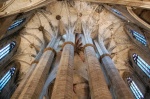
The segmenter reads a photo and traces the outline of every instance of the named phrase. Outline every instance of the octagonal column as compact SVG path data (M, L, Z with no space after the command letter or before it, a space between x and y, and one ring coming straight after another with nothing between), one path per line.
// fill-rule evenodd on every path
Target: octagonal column
M89 81L90 90L91 94L91 98L94 99L112 99L112 97L109 90L103 74L99 61L96 56L96 54L92 40L88 35L85 35L85 44L83 48L84 48L84 51L86 60L88 73Z
M73 67L74 63L73 64L74 60L74 38L75 38L73 33L68 33L70 34L67 34L66 38L66 42L64 44L62 53L60 62L58 72L57 70L57 74L54 86L52 95L51 99L73 99L73 71L74 65Z
M115 98L116 99L134 99L134 98L131 92L128 87L125 83L121 76L120 75L117 69L118 68L116 68L114 63L110 57L110 56L107 50L104 45L103 41L100 41L99 43L99 47L97 41L96 44L101 57L100 58L101 63L104 65L104 69L106 70L108 77L111 83L111 87L112 86Z
M55 43L57 38L55 36L50 42L47 47L44 51L44 52L40 60L34 70L28 81L27 81L25 86L18 98L21 99L38 99L43 87L45 81L49 72L50 67L52 63L55 53L56 53L54 49L52 48L57 48L57 44L55 47Z
M13 99L17 99L21 93L25 86L29 78L33 72L41 57L46 46L45 42L42 46L42 47L37 55L35 59L31 64L31 66L29 70L26 74L22 81L21 81L19 85L15 91L12 97L10 98Z

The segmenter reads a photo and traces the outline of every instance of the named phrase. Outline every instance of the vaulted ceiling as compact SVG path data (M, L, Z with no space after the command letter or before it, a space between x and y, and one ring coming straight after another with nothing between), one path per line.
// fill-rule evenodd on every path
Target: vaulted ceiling
M124 71L128 71L130 66L129 62L128 51L133 48L136 49L140 49L140 47L135 44L125 30L126 24L137 25L135 30L143 31L148 34L145 35L150 35L149 33L150 28L149 21L150 14L140 16L139 13L142 13L138 10L143 9L149 11L145 13L149 13L150 5L150 0L119 0L121 1L115 0L69 0L71 1L55 0L0 0L0 22L2 22L2 19L11 16L21 13L23 14L26 12L33 10L34 15L30 19L24 27L19 31L19 35L21 38L20 46L14 58L21 62L21 73L24 74L30 69L31 64L34 60L39 51L50 41L52 36L55 35L55 30L59 30L60 35L62 35L65 39L65 30L67 26L68 28L69 22L75 25L75 33L79 33L82 34L84 26L82 25L84 24L88 25L90 31L92 31L91 36L94 40L103 40L117 68L121 75ZM64 40L62 39L59 44L58 51L61 51L62 43L63 45ZM112 8L120 10L120 14L114 13L111 9ZM82 61L82 54L74 57L80 57ZM150 39L148 37L148 43ZM98 59L99 57L98 53L97 55Z

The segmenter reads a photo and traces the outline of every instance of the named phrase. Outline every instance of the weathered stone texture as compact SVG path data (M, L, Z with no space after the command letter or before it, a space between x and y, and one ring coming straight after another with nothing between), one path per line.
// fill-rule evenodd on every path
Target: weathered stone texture
M29 79L24 89L19 98L20 99L36 99L38 98L43 87L45 81L47 77L49 69L50 69L50 65L52 62L54 55L54 54L51 50L46 52L45 52L41 58L33 73Z
M114 95L116 99L134 99L134 98L131 92L128 87L125 83L123 79L121 77L116 67L115 66L115 65L112 60L109 56L104 56L102 59L100 58L105 70L106 70L108 77L111 83L111 85L113 89ZM100 49L102 53L100 53L101 57L103 54L108 54L108 52L106 48L105 47L103 42L100 42L100 47L99 51Z
M51 99L72 99L73 97L73 70L74 66L73 68L74 56L74 47L70 44L66 44L63 49L62 55L61 57L59 69L57 74L54 87Z
M92 99L110 99L112 98L107 85L105 80L104 76L100 67L100 64L97 58L96 57L95 51L93 47L89 46L85 48L85 55L87 64L88 68L87 66L88 69L89 83L91 95Z

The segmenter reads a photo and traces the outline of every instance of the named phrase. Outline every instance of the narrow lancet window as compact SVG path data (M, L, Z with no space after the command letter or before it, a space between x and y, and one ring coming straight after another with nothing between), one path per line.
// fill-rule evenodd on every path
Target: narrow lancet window
M133 59L134 61L146 75L150 78L150 66L138 55L134 53L133 55Z
M126 20L126 19L121 13L121 12L116 9L112 8L111 11L123 19Z
M122 16L122 15L118 10L114 9L112 9L113 12L120 16Z
M136 99L144 99L144 97L142 93L136 84L132 79L133 78L129 77L127 79L128 84L130 88L130 89L134 95Z
M133 30L130 30L130 32L135 39L137 40L145 46L147 46L147 42L145 37L141 34Z
M16 69L17 68L12 67L0 80L0 93L2 90L6 85L14 74Z
M22 24L26 19L24 18L20 19L19 19L14 22L8 29L9 30L11 30Z
M12 42L6 45L6 46L1 49L0 50L0 60L2 60L6 55L10 53L15 46L16 43L14 42Z

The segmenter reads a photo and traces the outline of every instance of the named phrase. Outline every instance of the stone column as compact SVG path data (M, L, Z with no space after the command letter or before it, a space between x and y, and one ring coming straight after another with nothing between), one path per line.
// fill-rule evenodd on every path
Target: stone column
M106 71L109 79L111 83L111 87L112 86L115 98L116 99L134 99L134 98L128 87L125 83L123 79L121 77L119 73L114 64L114 63L110 57L110 56L107 50L104 45L103 41L100 41L99 43L99 47L97 46L99 48L97 48L101 57L100 58L101 63L103 64L104 68ZM96 45L98 45L97 43Z
M49 72L50 67L52 63L55 53L56 53L54 49L58 47L54 45L56 44L55 43L57 38L55 37L52 38L52 39L45 50L44 51L44 52L41 58L33 72L29 79L26 83L26 84L19 97L17 98L22 99L38 99L41 92L46 79Z
M66 40L66 42L64 44L62 53L60 62L59 67L56 78L54 86L52 95L51 99L73 99L73 71L74 65L73 67L74 63L73 64L74 60L74 38L75 38L73 33L67 33Z
M31 76L33 72L41 57L46 46L45 42L42 46L42 47L37 55L35 59L31 64L30 70L28 71L23 79L20 83L16 90L15 91L12 97L10 98L13 99L17 99L21 93L25 86L27 82L29 77Z
M58 71L58 67L60 62L61 54L61 52L58 52L56 56L55 61L53 65L53 67L47 78L47 79L44 85L41 93L39 99L43 99L45 97L47 98L45 99L49 99L49 95L47 94L49 94L48 90L52 91L51 92L53 91L49 89L52 89L52 87L50 87L54 85L52 84L56 77L57 71Z
M90 91L91 95L91 99L112 99L112 97L109 90L106 82L102 71L101 68L99 61L96 56L96 54L92 40L89 36L90 35L85 35L85 44L83 48L84 48L85 58L86 58L87 68L89 80Z

